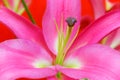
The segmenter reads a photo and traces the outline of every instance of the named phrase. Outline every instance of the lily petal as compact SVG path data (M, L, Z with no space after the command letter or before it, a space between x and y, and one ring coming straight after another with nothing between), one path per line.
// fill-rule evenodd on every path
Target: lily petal
M55 69L51 67L52 68L48 67L52 65L52 58L50 56L44 48L30 41L26 40L18 39L14 39L16 40L9 40L4 42L0 44L0 79L3 80L12 80L20 78L34 78L34 79L47 77L54 76L56 73ZM46 68L47 67L49 68Z
M49 78L50 77L54 75L56 75L56 73L54 69L50 68L44 68L36 69L32 68L34 69L29 68L25 69L19 68L20 69L11 68L11 71L10 69L3 73L0 78L3 80L14 80L25 77L26 78L28 78L28 80L32 80L41 79L47 77Z
M119 13L120 15L120 10L116 10L118 11L115 11L108 13L95 21L90 25L85 28L78 36L74 42L71 48L72 49L78 48L88 44L97 43L98 42L109 33L116 29L120 27L120 17Z
M99 18L100 17L104 14L105 14L105 10L106 12L105 7L104 0L90 0L90 1L92 5L95 17L95 19Z
M78 64L81 64L81 66L75 69L74 68L60 67L58 65L58 70L64 74L72 78L76 79L80 79L87 78L91 80L120 80L119 73L120 75L120 63L119 65L120 59L120 54L119 52L115 50L110 48L110 47L97 44L93 44L95 45L88 45L81 48L76 51L70 53L72 53L72 54L66 57L65 61L67 60L68 62L73 59L77 59L78 60Z
M13 31L14 34L19 38L23 39L27 39L38 43L45 47L47 46L44 40L44 38L42 32L38 26L34 25L30 22L24 18L7 9L3 7L0 9L0 22L2 22L4 24Z
M80 23L80 0L47 0L47 8L43 18L43 33L47 44L51 51L56 54L57 52L58 51L54 48L56 48L55 44L56 46L56 41L58 37L58 33L56 27L55 23L56 24L57 22L58 28L59 29L62 27L63 27L64 33L65 34L67 26L67 24L65 20L69 17L73 17L77 19L77 23L74 27L73 31L71 35L71 38L69 39L72 39L76 33L79 27ZM63 26L60 25L62 25L61 23L63 22ZM54 4L54 8L53 6Z

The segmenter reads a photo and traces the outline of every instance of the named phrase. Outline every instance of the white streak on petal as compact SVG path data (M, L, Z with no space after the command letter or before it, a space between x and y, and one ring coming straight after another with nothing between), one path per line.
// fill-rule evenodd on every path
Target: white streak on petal
M52 65L53 64L49 61L45 59L40 59L42 60L36 60L33 64L34 67L37 68L44 68Z
M68 58L68 60L67 58L63 64L65 67L72 68L82 68L82 64L83 65L80 61L79 59L75 58Z

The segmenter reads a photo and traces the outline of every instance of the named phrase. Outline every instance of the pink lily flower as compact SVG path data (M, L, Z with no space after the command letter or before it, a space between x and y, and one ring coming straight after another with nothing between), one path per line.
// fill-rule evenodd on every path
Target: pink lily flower
M76 33L78 33L80 18L80 0L47 0L47 8L43 18L43 29L41 30L35 25L30 22L24 18L5 8L4 7L0 9L0 21L13 31L19 39L8 40L4 42L0 43L0 79L3 80L19 80L23 78L28 78L26 79L33 80L42 79L44 78L50 80L105 80L120 80L119 73L120 75L120 53L106 46L105 46L98 44L94 44L99 42L104 36L108 34L112 31L116 29L120 26L120 11L117 11L111 12L103 16L90 25L86 28L79 34ZM76 24L73 23L76 22Z
M22 14L24 11L25 10L21 2L21 0L0 0L0 3L1 1L4 5L5 6L10 9L19 14ZM31 1L32 0L26 0L24 1L28 4L26 5L30 5Z

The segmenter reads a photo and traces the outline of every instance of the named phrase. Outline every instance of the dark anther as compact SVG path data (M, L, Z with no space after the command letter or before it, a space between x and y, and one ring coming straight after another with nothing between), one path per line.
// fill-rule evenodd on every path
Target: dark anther
M66 20L67 23L69 27L73 27L77 21L76 19L72 17L68 17Z

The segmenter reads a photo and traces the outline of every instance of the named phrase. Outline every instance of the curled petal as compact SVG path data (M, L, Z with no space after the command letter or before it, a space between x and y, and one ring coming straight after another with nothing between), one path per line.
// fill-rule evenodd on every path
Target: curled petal
M71 48L72 49L78 48L83 46L87 44L91 44L96 43L98 42L108 34L114 30L120 27L120 17L119 13L120 15L120 10L116 10L118 11L114 11L107 14L98 19L84 29L78 36L74 42Z
M66 61L68 61L65 63L70 63L70 61L74 59L78 60L77 63L81 65L80 66L76 68L60 67L58 65L58 70L64 74L72 78L76 79L80 79L87 78L91 80L120 80L119 73L120 75L120 63L119 65L120 59L120 53L115 50L110 48L106 46L95 44L93 45L91 45L85 46L73 52L69 53L70 55L67 56L65 60ZM71 66L73 66L72 64Z
M19 78L33 78L37 79L38 78L42 78L50 76L54 76L56 73L56 71L51 67L52 68L48 67L52 65L52 59L46 50L42 47L30 41L26 40L18 39L14 39L16 40L9 40L4 42L0 44L0 79L5 80L13 80Z
M71 35L71 38L69 39L72 39L76 33L79 27L80 23L80 0L47 0L47 8L43 18L43 24L42 22L43 28L43 33L48 46L51 50L52 51L55 53L57 53L56 46L55 47L56 43L57 39L58 39L58 35L56 27L57 26L59 30L62 29L63 29L63 33L65 34L67 26L67 24L65 20L69 17L73 17L77 19L77 23L74 27L73 31ZM54 4L54 8L53 6Z

